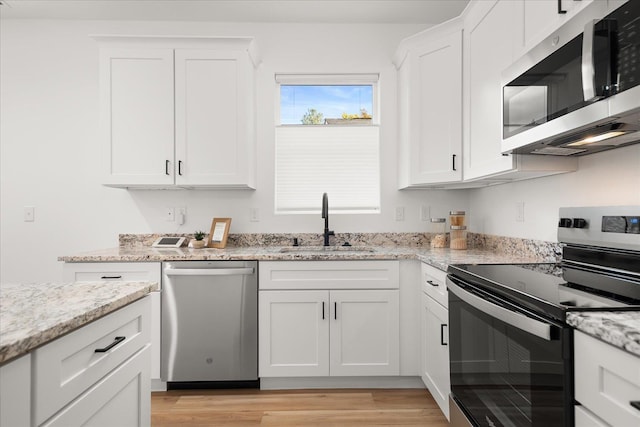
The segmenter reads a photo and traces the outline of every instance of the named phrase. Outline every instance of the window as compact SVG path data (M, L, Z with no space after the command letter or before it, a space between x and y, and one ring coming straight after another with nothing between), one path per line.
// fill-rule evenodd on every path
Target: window
M279 116L276 129L275 201L276 213L320 213L322 194L328 192L330 213L378 213L380 209L379 133L376 111L377 85L378 75L281 75L276 75L279 92Z

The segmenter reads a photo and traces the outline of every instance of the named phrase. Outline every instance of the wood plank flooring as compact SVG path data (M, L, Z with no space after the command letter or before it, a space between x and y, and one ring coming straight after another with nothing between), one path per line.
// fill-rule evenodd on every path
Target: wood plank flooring
M411 426L446 427L448 422L427 390L423 389L334 389L330 390L294 390L272 391L250 390L181 390L152 393L151 401L152 417L152 427L181 426L195 427L214 426L336 426L344 427L355 426Z

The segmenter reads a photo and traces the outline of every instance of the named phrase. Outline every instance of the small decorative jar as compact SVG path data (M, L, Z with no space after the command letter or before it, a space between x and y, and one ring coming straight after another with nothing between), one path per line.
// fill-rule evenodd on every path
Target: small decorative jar
M430 245L434 248L442 248L446 247L446 218L431 218L431 240Z
M450 225L453 226L464 226L466 225L465 218L465 211L450 211Z
M462 225L463 226L459 226L451 225L450 242L450 249L461 250L467 249L467 233L466 226Z

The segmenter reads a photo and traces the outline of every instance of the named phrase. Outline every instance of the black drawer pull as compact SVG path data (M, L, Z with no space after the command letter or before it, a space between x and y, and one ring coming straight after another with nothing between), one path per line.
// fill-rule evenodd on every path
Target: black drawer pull
M168 160L166 160L165 163L165 173L166 175L170 175L169 170L169 165L170 161Z
M325 303L323 300L322 307L322 319L325 320Z
M635 409L640 410L640 401L630 401L630 405L635 408Z
M444 342L444 328L448 326L445 324L441 324L441 345L445 346L448 344Z
M109 345L103 348L95 349L95 353L100 353L107 352L126 339L126 337L124 336L119 336L114 338L116 339Z
M334 320L337 320L337 302L334 302Z
M432 286L437 287L440 285L430 280L427 280L427 283L431 285Z
M121 275L113 276L108 276L104 275L106 276L101 276L101 279L121 279L122 277Z
M178 175L182 176L182 162L183 161L179 160L178 165Z
M456 156L454 153L452 156L452 170L455 171L456 171Z

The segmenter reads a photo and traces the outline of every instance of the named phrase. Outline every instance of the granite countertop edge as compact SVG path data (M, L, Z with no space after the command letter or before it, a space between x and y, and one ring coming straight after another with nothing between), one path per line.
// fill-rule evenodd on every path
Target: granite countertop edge
M615 312L607 311L586 311L582 312L571 312L567 314L567 323L571 326L578 330L637 356L640 357L640 311L619 311Z
M13 283L0 285L0 364L10 361L28 353L41 346L140 299L159 288L156 282L79 282L75 283L45 283L21 284Z

